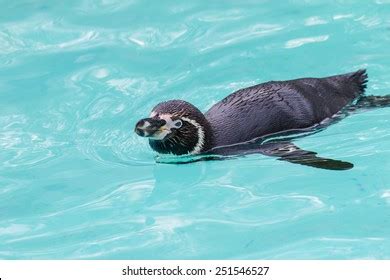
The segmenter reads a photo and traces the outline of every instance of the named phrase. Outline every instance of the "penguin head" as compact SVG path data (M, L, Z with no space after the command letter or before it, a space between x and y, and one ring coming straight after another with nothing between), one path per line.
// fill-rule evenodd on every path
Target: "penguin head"
M211 148L211 129L210 125L203 114L194 106L186 101L178 100L173 100L160 103L153 108L149 118L142 119L138 121L135 127L135 132L140 136L149 138L149 143L152 149L159 153L180 155L191 154L199 154Z

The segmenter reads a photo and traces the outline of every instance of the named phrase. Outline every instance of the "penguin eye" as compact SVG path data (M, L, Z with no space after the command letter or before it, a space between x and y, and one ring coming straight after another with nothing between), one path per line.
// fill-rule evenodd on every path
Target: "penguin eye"
M178 120L174 121L174 124L175 128L180 128L182 125L183 124L181 120Z

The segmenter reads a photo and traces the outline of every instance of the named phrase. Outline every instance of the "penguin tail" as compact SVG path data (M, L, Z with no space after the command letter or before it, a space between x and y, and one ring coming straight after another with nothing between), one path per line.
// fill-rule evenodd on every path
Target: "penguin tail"
M366 69L362 69L350 74L349 79L351 79L355 85L357 85L360 96L355 105L356 109L368 109L379 108L390 107L390 95L378 96L371 96L363 95L366 88L367 87L368 77Z
M366 69L361 69L351 74L350 73L349 79L357 86L358 90L358 94L360 95L364 94L365 90L367 86L368 79L368 75Z

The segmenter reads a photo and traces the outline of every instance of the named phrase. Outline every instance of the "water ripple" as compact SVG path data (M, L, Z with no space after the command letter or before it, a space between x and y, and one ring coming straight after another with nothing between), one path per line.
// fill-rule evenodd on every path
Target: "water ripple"
M24 130L26 129L22 126L29 121L24 115L11 115L0 119L0 123L2 127L0 130L0 146L2 149L0 155L3 167L17 167L33 165L46 161L60 154L59 148L67 145L67 141L59 141L54 138L56 137L44 135L36 132Z
M254 38L259 38L277 33L279 31L284 29L284 26L277 24L263 24L259 23L254 25L230 32L226 32L221 35L217 32L219 30L211 29L202 37L196 39L195 42L198 47L199 52L205 52L211 50L213 50L240 42L241 43ZM210 39L213 38L213 40Z
M323 18L316 16L312 16L314 17L310 17L305 20L305 25L308 26L312 26L325 24L329 23L324 19L321 19ZM339 19L340 19L340 17L336 17Z
M147 48L162 48L167 47L173 44L188 32L184 25L182 27L175 30L169 29L169 31L165 31L160 28L147 27L140 30L135 31L130 34L122 34L123 39L126 43L126 39L127 40L135 44L140 47Z
M207 22L211 22L232 21L236 21L242 19L247 16L248 16L248 11L243 11L238 9L234 9L232 10L226 10L222 12L217 10L213 11L204 12L197 14L193 15L193 18L195 18L200 21Z
M311 37L303 38L299 38L290 40L286 42L285 47L286 48L296 48L302 46L306 44L311 43L323 42L329 39L329 35L322 35L320 36Z
M125 1L119 0L102 0L98 1L90 0L81 0L76 10L82 14L91 14L98 15L112 13L124 10L137 3L137 0L129 0Z

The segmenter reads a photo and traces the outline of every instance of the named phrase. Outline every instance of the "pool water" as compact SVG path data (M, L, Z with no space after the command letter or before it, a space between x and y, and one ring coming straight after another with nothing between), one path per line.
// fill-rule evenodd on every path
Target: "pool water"
M146 140L133 132L136 121L147 116L154 105L163 100L185 99L204 111L228 94L240 88L271 80L283 80L309 76L318 77L354 71L366 67L369 74L368 95L390 95L390 0L364 1L292 0L281 3L277 1L142 1L138 0L10 1L2 0L0 14L0 258L5 259L390 259L390 107L351 116L316 134L298 139L295 143L305 149L315 151L324 156L352 162L356 166L350 171L330 171L295 165L257 154L232 160L178 165L158 164Z

